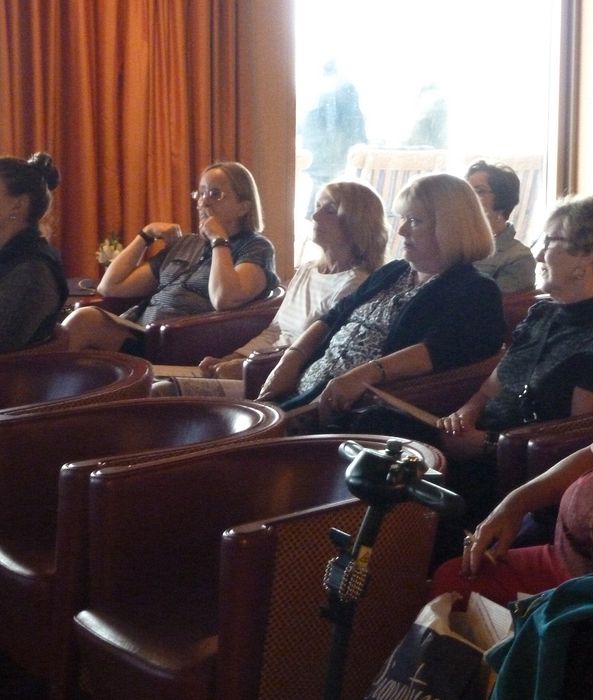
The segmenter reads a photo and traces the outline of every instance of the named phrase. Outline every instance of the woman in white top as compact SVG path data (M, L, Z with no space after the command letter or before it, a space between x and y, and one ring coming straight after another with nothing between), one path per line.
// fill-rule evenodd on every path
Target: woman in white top
M339 299L355 290L369 274L383 264L387 235L387 228L382 201L372 187L356 182L335 182L327 185L319 192L313 217L313 240L322 250L318 261L305 263L298 268L287 289L286 296L270 325L256 337L232 353L222 358L205 357L198 366L203 378L171 377L157 382L153 387L153 395L225 395L241 396L242 389L242 363L254 351L264 351L289 345L312 323L329 310ZM212 380L236 380L221 382Z

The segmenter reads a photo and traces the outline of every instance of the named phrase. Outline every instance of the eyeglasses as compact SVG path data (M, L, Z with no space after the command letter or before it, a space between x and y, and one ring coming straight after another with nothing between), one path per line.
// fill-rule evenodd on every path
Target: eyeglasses
M218 202L222 200L225 196L225 192L224 192L217 188L211 188L207 189L201 189L195 190L191 192L191 198L198 202L203 201L206 197L213 201Z
M544 251L548 249L550 243L555 242L563 242L568 243L567 239L561 236L551 235L545 235L543 243L544 247Z

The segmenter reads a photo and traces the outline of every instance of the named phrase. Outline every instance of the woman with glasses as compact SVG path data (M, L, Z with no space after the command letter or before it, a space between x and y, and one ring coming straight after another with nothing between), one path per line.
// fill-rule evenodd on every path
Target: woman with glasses
M514 170L506 165L493 165L480 160L469 167L465 177L480 199L495 238L495 251L493 255L475 263L476 268L494 279L503 293L526 291L534 288L536 262L529 248L515 238L516 232L513 226L508 220L512 211L519 202L520 182Z
M146 225L134 239L110 264L97 289L102 295L133 298L145 297L145 301L119 317L96 307L84 307L73 312L63 322L70 334L70 346L72 350L91 348L143 354L144 327L152 322L167 318L235 308L266 295L279 281L275 273L274 249L270 241L261 234L263 223L259 194L253 176L242 164L234 162L221 162L210 165L202 172L198 190L192 193L199 212L199 234L183 234L177 224L157 222ZM164 241L164 248L150 259L145 259L145 253L157 239Z
M367 391L368 386L465 365L493 355L500 349L504 328L500 291L492 280L478 273L471 263L488 255L493 249L492 235L477 197L466 181L452 175L431 173L413 180L398 194L396 205L401 217L398 234L404 238L404 260L395 260L378 269L352 294L340 301L293 342L267 380L260 394L260 399L277 401L285 408L293 408L317 401L322 422L334 424L348 415L349 408Z
M203 378L171 377L153 384L153 395L223 395L242 396L244 388L242 378L244 360L254 351L269 351L277 347L288 347L298 336L342 298L356 290L371 273L383 264L387 237L387 225L382 201L374 189L360 182L332 182L323 187L317 195L313 215L312 240L320 249L319 259L301 264L288 286L284 300L271 323L264 331L234 352L222 358L205 357L198 366Z
M526 318L514 331L512 343L496 368L476 393L456 412L440 420L439 426L444 434L440 442L450 461L448 468L448 486L463 495L466 501L466 527L474 527L493 506L496 492L496 475L495 460L499 432L531 422L556 419L593 411L593 197L564 201L549 217L545 227L545 243L536 260L541 264L542 290L550 294L551 300L541 300L532 306Z
M0 157L0 353L19 350L31 344L48 339L68 294L67 286L58 252L50 247L40 228L40 222L50 207L52 197L51 192L59 185L60 175L49 154L41 152L33 154L28 160L8 156Z

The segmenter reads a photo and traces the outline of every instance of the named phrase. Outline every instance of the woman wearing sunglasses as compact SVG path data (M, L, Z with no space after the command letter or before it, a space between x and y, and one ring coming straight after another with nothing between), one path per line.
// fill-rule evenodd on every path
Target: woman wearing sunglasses
M142 355L144 327L152 322L167 318L235 308L266 295L279 281L275 273L274 249L270 241L261 234L263 223L259 194L253 176L242 164L234 162L220 162L208 166L201 174L199 188L192 195L197 204L199 215L199 233L183 235L178 224L155 222L147 225L109 266L98 287L102 295L133 298L145 297L145 301L121 317L109 313L97 307L85 307L70 314L63 322L70 334L71 350L87 349L120 350ZM145 253L158 238L164 242L164 248L149 260L145 259Z

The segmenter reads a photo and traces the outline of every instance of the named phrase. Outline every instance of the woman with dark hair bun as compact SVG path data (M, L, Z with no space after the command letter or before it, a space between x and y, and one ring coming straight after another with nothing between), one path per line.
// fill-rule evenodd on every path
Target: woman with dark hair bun
M51 191L55 189L60 181L59 172L49 154L41 152L33 154L28 160L8 156L0 157L0 352L10 352L44 340L50 336L68 294L68 290L59 255L42 235L39 226L41 220L48 210L52 199Z

